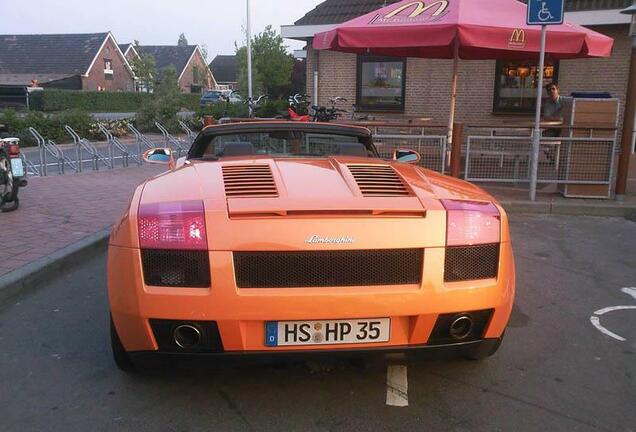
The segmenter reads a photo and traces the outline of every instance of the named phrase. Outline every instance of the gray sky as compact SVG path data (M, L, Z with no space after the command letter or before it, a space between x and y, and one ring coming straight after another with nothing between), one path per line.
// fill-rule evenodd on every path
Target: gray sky
M26 2L17 0L0 0L0 34L84 33L112 31L118 43L126 43L138 39L142 45L161 45L176 44L180 33L184 32L190 44L207 45L210 61L218 54L234 54L234 42L242 40L241 28L246 26L246 0L223 1L185 0L174 1L160 0L30 0ZM281 25L292 23L324 0L251 0L252 33L256 34L270 23L278 33ZM291 49L300 49L303 43L286 40Z

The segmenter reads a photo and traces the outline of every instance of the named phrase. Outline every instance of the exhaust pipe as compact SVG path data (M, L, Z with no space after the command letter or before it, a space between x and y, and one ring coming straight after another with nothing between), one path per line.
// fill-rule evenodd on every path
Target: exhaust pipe
M449 329L449 333L451 337L457 340L461 340L464 339L470 335L473 328L473 320L470 315L464 314L466 315L461 315L454 319L451 324Z
M201 340L201 334L200 330L196 327L192 325L188 324L183 324L178 326L174 329L173 336L174 341L176 345L183 349L191 349L196 348L200 344Z

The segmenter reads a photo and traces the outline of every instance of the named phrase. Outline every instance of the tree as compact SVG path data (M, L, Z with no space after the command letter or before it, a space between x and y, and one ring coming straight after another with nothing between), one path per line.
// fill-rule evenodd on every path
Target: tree
M202 54L203 57L207 65L208 62L209 64L208 57L209 53L207 44L204 44L200 46L200 47Z
M154 82L156 74L154 57L150 54L143 54L139 46L139 40L134 40L134 49L139 53L140 57L134 57L131 62L131 66L135 75L138 80L139 86L142 91L152 92L154 88Z
M176 68L172 65L164 68L160 72L161 79L156 87L153 100L149 103L142 105L136 115L136 123L139 128L143 130L150 130L154 129L154 122L158 121L170 130L174 131L178 130L178 124L176 114L181 107L180 90L178 83L178 78Z
M252 38L252 59L253 87L255 96L262 93L267 94L272 98L287 96L281 93L280 89L288 86L291 82L291 74L295 59L289 54L281 36L274 31L271 26L267 26L263 32ZM241 91L247 94L247 50L246 46L237 47L236 53L238 62L238 81Z
M180 33L177 45L181 47L185 46L189 46L188 41L184 33Z

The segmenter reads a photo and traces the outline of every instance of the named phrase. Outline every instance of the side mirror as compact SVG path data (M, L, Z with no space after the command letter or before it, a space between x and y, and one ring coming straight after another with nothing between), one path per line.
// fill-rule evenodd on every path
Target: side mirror
M418 164L421 159L421 157L419 153L413 150L407 149L396 149L393 154L393 160L404 163L414 164Z
M174 165L174 160L172 150L168 148L156 148L154 149L150 149L144 152L143 159L145 162L157 164L164 164L168 165L172 168Z

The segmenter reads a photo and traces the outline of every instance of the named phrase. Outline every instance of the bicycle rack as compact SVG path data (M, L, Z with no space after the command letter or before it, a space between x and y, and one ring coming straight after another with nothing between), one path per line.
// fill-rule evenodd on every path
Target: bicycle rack
M158 122L155 122L156 127L160 130L165 140L166 146L171 148L177 151L177 158L180 158L182 151L186 151L185 150L182 145L180 140L170 134L165 127Z
M98 170L100 161L109 168L112 168L112 166L107 158L99 152L93 143L86 139L82 138L69 126L65 124L64 128L71 136L75 144L76 152L76 162L80 172L82 172L83 166L82 152L86 151L90 156L94 171Z
M60 147L52 140L45 140L39 132L34 127L29 127L28 130L34 137L38 143L40 159L40 171L45 177L47 174L47 164L46 159L47 153L57 160L58 174L65 174L65 164L68 165L78 173L78 166L74 161L64 154Z
M139 165L141 165L141 158L136 155L130 153L128 149L119 139L115 137L100 123L98 123L98 127L100 131L106 136L108 144L109 154L108 156L110 160L111 166L114 167L115 150L118 150L122 155L122 164L125 168L129 166L129 158L132 158Z
M186 136L189 142L190 147L194 141L195 137L196 139L197 134L192 131L183 121L179 120L178 121L178 122L180 126L186 134Z
M37 166L37 165L27 159L24 153L20 153L20 156L26 169L25 172L25 177L32 176L40 176L40 170Z
M127 126L130 132L132 132L136 139L139 159L142 160L142 148L152 149L157 147L153 141L149 138L143 134L130 123L128 123Z

